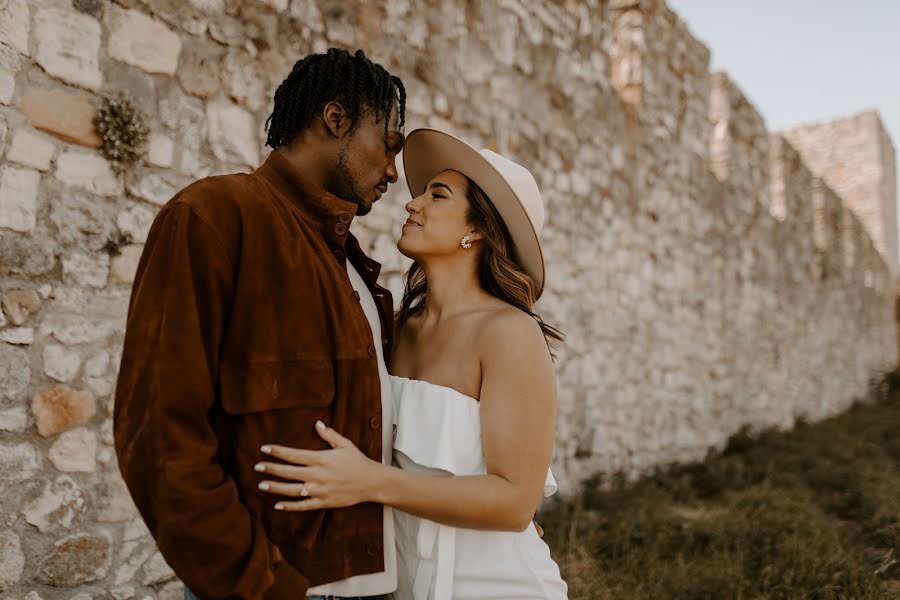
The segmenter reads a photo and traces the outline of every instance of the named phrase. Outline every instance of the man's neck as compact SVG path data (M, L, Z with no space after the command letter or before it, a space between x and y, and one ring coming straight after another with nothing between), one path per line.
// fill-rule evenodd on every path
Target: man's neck
M319 144L308 143L301 139L276 150L297 170L308 183L330 193L334 193L330 184L333 161L328 152Z

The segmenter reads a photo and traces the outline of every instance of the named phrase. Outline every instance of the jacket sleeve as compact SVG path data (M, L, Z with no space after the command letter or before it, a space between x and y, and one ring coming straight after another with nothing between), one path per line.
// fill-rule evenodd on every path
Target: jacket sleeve
M114 436L119 468L136 505L170 567L199 598L274 600L303 598L310 581L282 559L277 547L269 540L259 521L252 518L239 498L236 482L224 471L217 460L218 441L208 419L211 408L216 401L218 357L233 290L233 263L236 243L228 244L221 232L199 216L194 208L175 199L162 209L151 228L134 280L114 405Z

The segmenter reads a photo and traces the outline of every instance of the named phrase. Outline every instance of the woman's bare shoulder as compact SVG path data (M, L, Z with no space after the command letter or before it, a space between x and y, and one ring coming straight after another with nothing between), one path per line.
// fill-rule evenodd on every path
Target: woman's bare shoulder
M478 329L478 346L489 351L489 356L494 356L496 350L513 350L530 354L541 353L546 350L546 343L539 324L532 316L513 306L505 304L481 318Z

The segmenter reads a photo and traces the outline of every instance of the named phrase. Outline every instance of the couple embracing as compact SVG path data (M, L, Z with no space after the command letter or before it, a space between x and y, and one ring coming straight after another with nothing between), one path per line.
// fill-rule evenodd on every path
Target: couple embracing
M115 447L122 475L163 556L185 584L186 599L389 598L407 600L566 599L567 588L532 520L541 497L557 489L549 467L554 442L556 395L550 343L563 337L532 310L545 282L539 234L544 206L530 171L490 150L477 150L448 134L424 128L403 135L406 93L402 82L363 54L334 49L299 60L276 92L267 128L270 156L254 173L207 177L181 190L161 209L152 226L135 276L114 406ZM396 160L401 151L410 199L397 250L414 261L396 314L390 292L377 284L380 265L366 256L349 230L398 178Z

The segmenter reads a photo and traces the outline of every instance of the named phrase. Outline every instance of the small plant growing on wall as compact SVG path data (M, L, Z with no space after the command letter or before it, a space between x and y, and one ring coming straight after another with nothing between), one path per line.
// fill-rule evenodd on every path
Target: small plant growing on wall
M119 94L110 98L105 98L94 120L94 124L102 140L100 151L109 162L116 173L121 175L141 157L141 149L147 139L149 130L144 121L144 116L127 95Z

